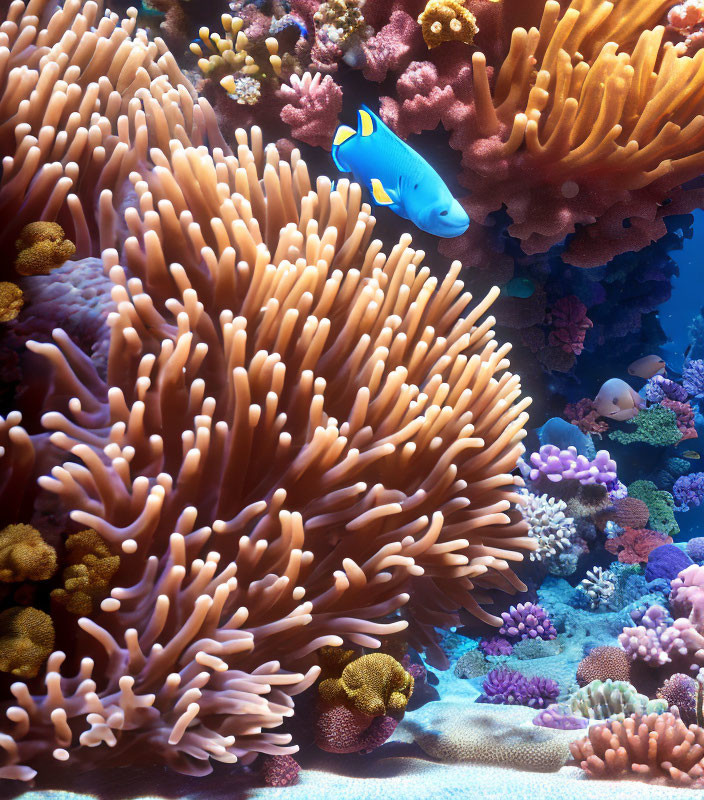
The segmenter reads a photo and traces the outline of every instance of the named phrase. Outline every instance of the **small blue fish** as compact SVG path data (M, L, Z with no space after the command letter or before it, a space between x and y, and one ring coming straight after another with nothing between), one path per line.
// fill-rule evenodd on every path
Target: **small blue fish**
M417 153L397 136L365 105L358 112L358 131L346 125L339 126L335 133L332 149L333 161L342 172L352 172L356 180L370 190L375 204L387 207L400 216L409 220L422 230L439 237L452 238L463 234L469 226L469 217L460 204L452 195L439 174Z

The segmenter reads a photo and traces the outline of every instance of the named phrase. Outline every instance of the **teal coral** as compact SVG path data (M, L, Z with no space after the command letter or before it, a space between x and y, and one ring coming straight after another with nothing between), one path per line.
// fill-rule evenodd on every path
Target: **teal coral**
M677 444L682 439L682 434L679 430L676 423L676 416L674 412L659 405L655 405L643 410L636 416L625 424L636 428L631 432L617 430L607 434L610 438L622 444L639 442L659 447L666 447Z
M668 709L666 700L651 700L646 696L639 693L633 685L625 681L616 681L608 679L604 681L595 680L573 693L568 699L567 704L571 713L591 719L601 720L610 719L622 719L635 713L640 714L665 713Z
M652 481L638 480L628 486L628 496L637 498L645 502L649 510L649 527L673 537L679 534L680 530L674 516L674 508L675 504L673 496L669 492L659 489Z

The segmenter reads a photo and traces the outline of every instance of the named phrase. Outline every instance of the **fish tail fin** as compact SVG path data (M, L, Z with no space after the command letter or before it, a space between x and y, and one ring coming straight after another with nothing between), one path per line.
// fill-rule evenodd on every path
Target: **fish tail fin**
M339 152L340 146L346 141L356 135L356 131L352 128L346 125L340 125L335 132L333 142L331 154L334 162L339 170L343 172L349 172L350 170L349 166L341 159Z
M357 134L363 137L369 136L377 130L377 116L366 105L362 105L358 111L358 123Z

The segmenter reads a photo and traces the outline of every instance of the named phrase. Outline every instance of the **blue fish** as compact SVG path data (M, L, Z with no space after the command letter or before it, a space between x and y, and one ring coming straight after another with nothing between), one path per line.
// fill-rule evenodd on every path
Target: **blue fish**
M400 216L413 222L418 228L436 236L447 238L457 237L466 231L470 222L468 215L451 193L439 174L417 153L390 130L379 117L363 104L358 112L358 130L345 125L339 126L335 133L332 149L333 161L342 172L352 172L356 180L369 189L376 205L385 206Z

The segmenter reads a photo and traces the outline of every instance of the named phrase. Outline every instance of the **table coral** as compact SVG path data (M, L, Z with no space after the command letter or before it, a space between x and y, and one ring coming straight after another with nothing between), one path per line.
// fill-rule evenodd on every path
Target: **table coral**
M672 538L660 532L643 528L635 529L626 526L621 534L606 540L605 547L608 552L618 556L619 561L626 564L643 563L647 562L650 553L656 548L672 542Z
M678 443L682 438L682 434L678 426L676 412L661 405L655 405L641 411L638 415L624 424L636 429L632 431L613 430L607 436L622 444L627 444L637 442L648 444L655 447L667 447Z
M120 565L120 556L113 554L104 541L95 530L87 529L69 536L65 541L66 556L63 562L68 565L62 571L63 588L57 588L51 592L52 599L64 606L70 613L89 616L93 611L95 602L102 600L109 592L112 580Z
M13 607L0 612L0 672L6 672L23 679L34 678L54 648L54 627L50 616L42 611L32 607Z
M7 322L16 319L25 303L23 291L17 284L7 281L0 281L0 322Z
M455 0L428 0L424 10L418 18L418 22L421 26L423 37L429 49L436 47L446 41L457 41L472 45L478 31L476 17L462 3Z
M16 2L4 30L11 76L22 60L24 79L1 89L6 106L27 91L16 121L37 134L48 105L62 102L64 82L72 101L102 116L87 153L106 145L102 167L88 156L79 158L80 185L73 200L52 179L60 161L38 180L25 163L29 186L13 181L19 162L12 132L0 192L3 207L52 202L51 214L67 218L79 233L76 251L99 249L113 285L110 352L104 377L60 330L52 343L31 342L31 351L50 371L52 410L43 416L43 435L56 449L38 484L75 523L94 529L121 559L120 578L94 618L70 619L56 637L73 651L78 667L59 648L50 655L39 682L13 685L14 722L1 713L2 776L31 781L40 763L70 770L142 758L200 776L211 770L211 759L249 764L261 753L291 756L297 748L279 727L294 711L294 697L311 686L319 675L315 652L324 645L378 648L378 636L407 631L408 644L442 664L435 628L460 624L460 608L496 625L500 620L480 608L499 592L527 590L511 568L535 547L515 509L522 480L514 474L527 419L519 379L507 371L509 346L496 344L489 309L499 290L475 303L459 279L460 263L435 279L406 234L386 255L373 233L374 221L357 185L312 178L296 149L288 162L264 143L259 128L233 132L234 154L218 128L212 105L197 96L162 42L150 42L133 20L110 13L98 20L94 2L55 7L45 0L33 0L32 13ZM22 463L7 484L18 494L2 500L14 509L28 469ZM59 160L74 142L51 127ZM34 95L40 59L47 75Z
M15 260L15 270L22 275L45 275L50 273L52 269L59 267L76 253L76 248L74 244L65 238L65 233L62 227L57 223L40 221L27 224L22 228L19 238L16 242L16 247L18 254Z
M57 558L55 549L47 543L37 529L27 524L13 524L5 527L0 533L0 582L15 582L28 580L35 581L43 581L52 577L57 568Z
M590 727L587 737L571 744L570 748L572 755L590 777L608 778L623 778L633 774L642 779L666 778L670 783L689 787L704 776L704 730L693 725L688 728L682 720L670 713L659 714L637 715L622 721L615 720Z

